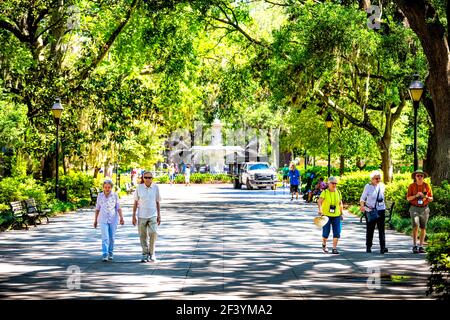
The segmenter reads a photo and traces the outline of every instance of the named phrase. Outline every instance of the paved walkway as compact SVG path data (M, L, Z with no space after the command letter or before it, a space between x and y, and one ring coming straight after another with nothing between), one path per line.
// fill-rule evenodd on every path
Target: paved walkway
M315 205L289 201L289 195L284 190L235 190L229 185L195 185L191 187L160 185L163 197L161 235L157 243L158 263L139 264L140 246L136 228L131 225L131 197L124 198L123 203L126 225L118 228L115 262L100 262L100 231L92 227L94 213L91 208L51 219L50 224L24 231L12 231L0 233L0 298L17 299L61 299L72 298L95 299L113 298L122 299L357 299L365 298L392 299L410 299L427 298L425 294L428 269L424 255L410 254L410 237L387 230L387 242L390 252L385 255L378 254L377 240L372 254L365 254L365 228L355 216L345 215L339 255L323 254L320 245L321 231L311 223L317 209ZM377 267L381 270L379 286L368 278ZM80 270L80 289L67 289L77 285L72 270Z

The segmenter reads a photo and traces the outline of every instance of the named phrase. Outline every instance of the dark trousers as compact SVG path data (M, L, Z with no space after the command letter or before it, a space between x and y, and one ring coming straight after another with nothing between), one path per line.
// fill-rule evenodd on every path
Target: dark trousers
M378 211L379 217L376 221L367 222L366 227L366 246L367 248L371 248L373 243L373 239L375 228L376 226L378 229L380 245L380 249L384 249L386 247L385 240L385 210L380 210Z

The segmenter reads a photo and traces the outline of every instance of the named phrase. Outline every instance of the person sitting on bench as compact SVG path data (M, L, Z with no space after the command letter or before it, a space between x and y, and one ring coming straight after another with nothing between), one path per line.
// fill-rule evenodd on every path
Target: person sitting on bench
M324 178L322 177L320 177L318 182L316 185L314 190L312 191L310 190L308 194L308 198L307 202L311 202L314 195L320 196L321 192L327 188L327 184L324 182Z

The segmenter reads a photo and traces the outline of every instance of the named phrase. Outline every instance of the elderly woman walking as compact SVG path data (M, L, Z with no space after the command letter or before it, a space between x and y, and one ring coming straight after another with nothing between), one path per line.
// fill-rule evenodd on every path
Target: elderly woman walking
M99 222L100 223L100 227L102 239L102 261L112 261L113 259L114 242L118 223L123 225L124 221L121 207L120 207L118 195L112 191L113 185L112 180L105 180L103 184L103 192L98 195L97 199L95 215L94 228L97 228Z
M343 220L343 206L342 197L340 192L337 188L337 179L331 176L328 180L328 188L322 192L318 201L318 214L321 216L328 216L328 222L323 226L322 237L322 249L324 253L328 253L327 241L332 227L333 233L333 243L332 254L339 254L339 251L337 249L338 240L340 239L341 231L341 220Z
M385 188L384 184L380 182L381 178L381 172L375 171L370 174L371 182L365 185L363 192L360 198L360 211L364 213L366 217L366 252L371 253L375 228L376 227L378 228L380 247L380 253L383 254L388 252L385 241L385 208L386 210L384 191L385 193Z

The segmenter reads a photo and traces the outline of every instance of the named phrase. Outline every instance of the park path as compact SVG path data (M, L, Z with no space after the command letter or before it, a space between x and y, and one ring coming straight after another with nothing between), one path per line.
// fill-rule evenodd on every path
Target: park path
M140 246L136 228L131 225L132 197L128 196L122 199L126 224L118 228L114 262L100 262L100 230L91 228L94 214L93 209L84 209L52 219L50 224L24 230L0 233L0 299L19 299L262 299L427 299L425 293L428 268L424 255L413 255L410 251L410 237L388 230L386 235L389 254L379 255L376 239L372 254L365 253L365 227L352 215L345 215L339 255L324 254L321 250L321 231L311 223L317 212L316 206L303 201L291 202L286 190L235 190L229 185L194 185L190 187L161 185L162 203L162 221L157 247L158 263L139 264ZM73 289L73 272L80 269L80 287ZM376 269L380 271L379 286L369 278Z

